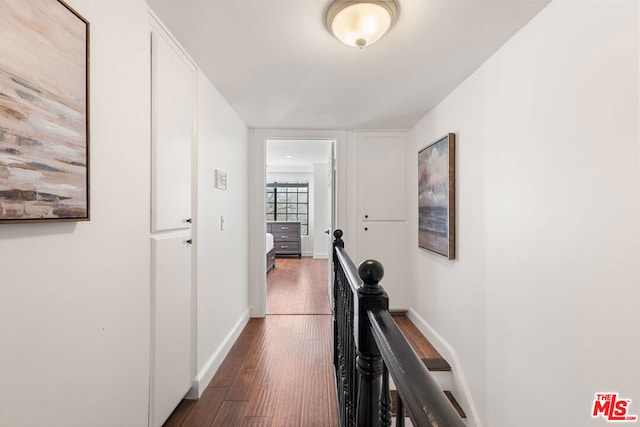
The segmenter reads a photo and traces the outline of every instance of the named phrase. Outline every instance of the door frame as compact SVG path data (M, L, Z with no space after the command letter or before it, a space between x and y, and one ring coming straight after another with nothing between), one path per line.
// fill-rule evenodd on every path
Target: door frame
M339 130L297 130L275 129L250 129L249 134L249 255L249 278L248 295L251 317L266 317L266 304L265 239L266 228L265 217L266 151L267 140L274 139L309 140L334 140L336 152L335 157L337 176L335 184L336 198L336 203L333 208L337 222L333 228L343 227L346 222L347 203L346 192L346 182L342 177L346 176L345 170L347 149L347 132Z

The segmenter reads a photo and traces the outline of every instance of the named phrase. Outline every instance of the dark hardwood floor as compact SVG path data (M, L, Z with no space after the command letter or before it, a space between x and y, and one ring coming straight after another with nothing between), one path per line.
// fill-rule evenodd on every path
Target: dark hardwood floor
M263 319L251 319L199 401L183 400L165 424L165 427L245 426L279 426L329 427L338 425L332 362L332 317L329 310L327 286L327 260L297 259L277 259L277 268L268 274L268 306L271 314Z
M276 258L276 268L271 270L267 275L267 314L331 314L328 296L328 261L324 259L316 259L305 257L300 259L294 258Z

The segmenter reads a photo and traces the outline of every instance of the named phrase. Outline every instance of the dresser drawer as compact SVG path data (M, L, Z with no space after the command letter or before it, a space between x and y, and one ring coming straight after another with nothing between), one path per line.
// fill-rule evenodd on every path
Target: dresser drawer
M274 237L274 241L292 241L297 242L300 238L300 234L296 231L272 231L272 233Z
M271 233L274 234L282 232L299 233L300 227L300 223L272 223L271 226Z
M300 243L296 241L289 242L283 241L279 241L274 244L276 251L276 253L294 253L296 254L300 252Z

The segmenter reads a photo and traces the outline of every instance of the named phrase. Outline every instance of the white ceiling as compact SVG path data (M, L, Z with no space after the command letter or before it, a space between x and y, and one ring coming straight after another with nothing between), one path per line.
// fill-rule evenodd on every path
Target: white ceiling
M280 167L286 167L307 166L310 171L313 164L325 164L330 162L331 158L331 147L332 141L326 140L267 140L266 160L267 168Z
M347 129L406 129L411 127L456 87L545 6L551 0L398 0L400 17L390 32L377 43L361 50L345 46L326 30L325 15L331 0L146 0L247 125L252 128Z

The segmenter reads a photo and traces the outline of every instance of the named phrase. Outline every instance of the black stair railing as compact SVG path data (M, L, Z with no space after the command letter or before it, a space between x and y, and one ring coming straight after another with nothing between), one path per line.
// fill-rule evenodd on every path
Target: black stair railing
M383 265L376 261L369 260L362 262L357 269L344 249L343 232L337 229L334 233L333 254L334 276L334 358L340 426L379 427L391 426L391 401L389 387L389 374L396 385L398 395L395 426L404 427L404 407L408 409L413 425L421 427L461 427L465 425L425 366L397 327L388 310L388 296L379 283L384 274Z

